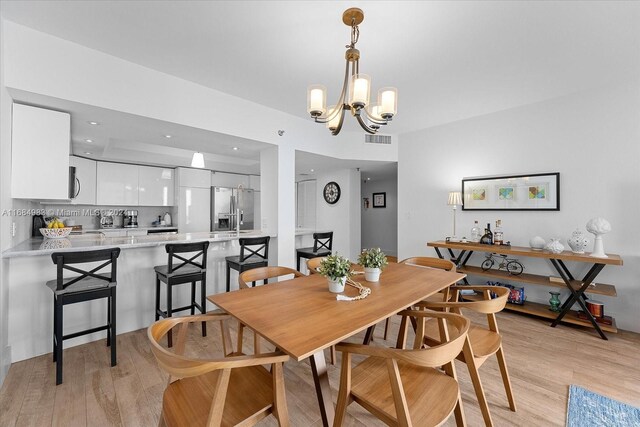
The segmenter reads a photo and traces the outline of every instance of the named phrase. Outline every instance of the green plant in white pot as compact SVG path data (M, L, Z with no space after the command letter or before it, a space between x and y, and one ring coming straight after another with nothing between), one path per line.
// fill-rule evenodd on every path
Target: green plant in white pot
M361 252L358 259L359 264L364 267L365 276L365 280L369 282L378 282L381 272L387 265L387 260L386 255L382 252L380 248L372 248L370 249L366 249Z
M318 269L318 273L327 278L330 292L336 293L340 293L344 291L346 279L351 275L351 263L348 259L337 254L333 255L329 255L322 260Z

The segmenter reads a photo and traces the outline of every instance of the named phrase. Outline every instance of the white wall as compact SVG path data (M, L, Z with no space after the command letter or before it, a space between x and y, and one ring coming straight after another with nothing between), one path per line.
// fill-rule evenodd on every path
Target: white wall
M360 202L360 172L355 169L344 169L332 173L317 176L317 199L316 230L321 231L333 231L333 251L347 257L355 262L360 251L361 233ZM323 198L324 185L334 180L341 187L341 196L337 203L330 205Z
M12 99L5 86L5 76L4 67L0 67L0 252L5 250L28 238L30 234L31 215L17 215L12 209L22 210L31 208L32 204L25 200L11 199L11 133L12 111ZM11 358L10 353L11 349L8 345L8 301L9 285L8 281L10 265L8 259L2 259L0 263L0 384L2 383L9 368ZM4 22L0 22L0 64L5 64L5 29ZM14 237L10 230L13 222L17 229Z
M368 248L379 247L387 255L397 256L398 225L397 182L397 176L382 180L362 181L361 190L361 221L362 237L361 244L362 248ZM386 192L386 208L373 208L373 200L372 193ZM363 198L369 198L369 208L364 208Z
M458 234L468 233L475 219L482 224L502 219L506 239L516 245L527 246L531 236L561 237L563 244L577 226L583 229L590 218L600 216L609 220L613 230L604 237L605 251L620 254L625 261L622 267L608 266L598 275L597 282L616 284L618 298L596 296L605 303L605 311L614 316L620 328L640 332L640 287L637 282L640 275L640 234L638 223L640 208L640 110L640 80L568 96L440 126L400 136L399 153L399 256L435 255L433 249L425 247L427 241L442 239L451 232L451 208L445 204L449 190L459 189L462 177L551 172L561 172L561 210L557 212L480 212L458 211ZM528 258L522 260L528 273L552 274L551 265ZM528 285L526 289L529 299L540 302L548 302L550 289ZM571 263L570 268L579 268L581 278L587 267ZM479 263L476 257L469 264Z

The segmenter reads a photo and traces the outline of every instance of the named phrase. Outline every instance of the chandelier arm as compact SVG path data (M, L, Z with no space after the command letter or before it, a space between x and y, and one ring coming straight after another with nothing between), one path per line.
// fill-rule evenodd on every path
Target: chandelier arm
M363 109L366 115L368 120L373 123L379 125L384 125L388 124L388 121L384 119L379 119L372 116L366 108Z
M365 123L360 114L356 114L355 118L356 117L358 122L363 129L368 133L373 134L377 133L377 129L373 129L371 128Z
M343 104L337 104L335 110L328 116L324 118L320 118L316 117L315 120L316 123L325 124L330 121L334 119L343 109Z
M335 130L333 131L332 132L333 137L334 136L338 135L341 130L344 121L345 113L345 105L343 105L343 108L342 108L340 120Z

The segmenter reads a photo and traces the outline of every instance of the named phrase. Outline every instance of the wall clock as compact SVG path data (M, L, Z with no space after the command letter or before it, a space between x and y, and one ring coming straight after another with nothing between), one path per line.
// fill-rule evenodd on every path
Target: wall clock
M337 203L340 197L341 193L340 186L335 182L330 182L325 185L323 193L325 201L329 204L333 204Z

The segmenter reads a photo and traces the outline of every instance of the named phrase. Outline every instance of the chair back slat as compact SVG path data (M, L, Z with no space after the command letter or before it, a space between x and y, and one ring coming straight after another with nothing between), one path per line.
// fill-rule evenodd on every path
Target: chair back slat
M108 282L116 282L117 272L117 259L120 253L120 248L111 248L91 251L57 252L51 253L51 258L57 269L56 286L56 290L61 291L85 278L90 277ZM72 265L77 264L94 263L92 262L106 261L90 270L86 270ZM81 275L65 283L64 280L64 270L72 271ZM111 265L110 271L96 274L101 270Z
M318 257L310 259L307 262L307 267L309 271L309 274L316 274L318 273L318 269L322 260L325 258L323 257Z
M249 287L248 283L280 277L287 275L292 275L295 277L304 277L304 275L298 271L287 267L270 266L268 267L260 267L245 271L239 275L239 285L240 289L248 288Z
M258 257L264 260L268 260L269 244L270 240L270 236L263 236L265 237L245 238L240 238L239 241L241 247L240 252L240 262L243 262L252 257Z
M333 232L324 232L322 233L313 233L314 244L313 248L313 252L317 252L318 250L325 249L330 252L332 251Z
M207 253L209 242L204 240L203 242L172 244L165 245L166 252L168 253L168 273L170 274L188 265L192 265L201 269L206 269L207 261ZM186 258L178 254L190 253L191 254L195 252L190 258ZM183 261L176 266L174 266L174 259L181 261Z

